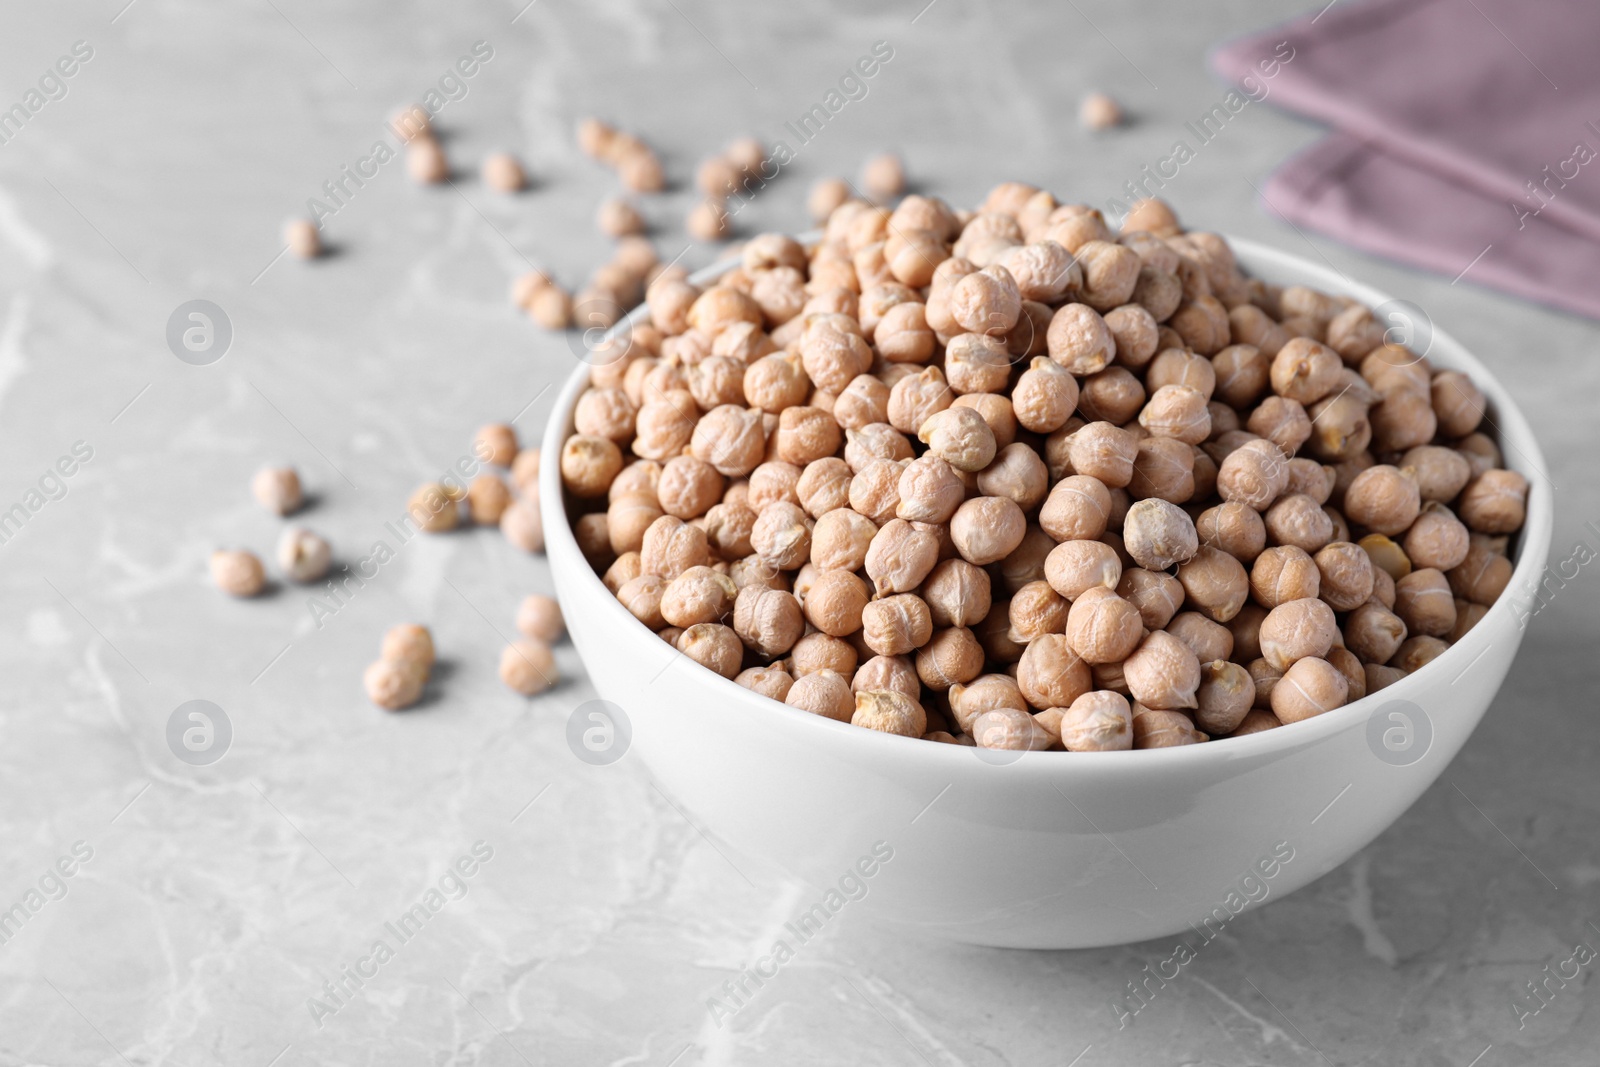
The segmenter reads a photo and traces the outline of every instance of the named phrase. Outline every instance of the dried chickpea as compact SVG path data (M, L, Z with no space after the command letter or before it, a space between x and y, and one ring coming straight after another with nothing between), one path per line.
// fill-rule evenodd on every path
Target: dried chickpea
M1134 651L1123 663L1123 674L1132 697L1139 703L1153 710L1172 710L1196 707L1196 694L1200 680L1200 663L1190 648L1173 635L1164 631L1155 631L1146 635Z
M1043 581L1034 581L1026 584L1014 594L1008 609L1010 624L1009 639L1023 645L1044 633L1062 633L1066 631L1069 604Z
M1421 505L1420 491L1415 479L1400 469L1381 463L1368 468L1356 476L1344 494L1342 508L1349 520L1379 534L1392 536L1407 530L1418 516Z
M1460 519L1474 532L1488 534L1507 534L1520 529L1526 517L1526 503L1529 487L1527 479L1517 472L1495 468L1474 477L1463 490L1457 504Z
M1205 510L1193 521L1199 543L1221 550L1247 564L1253 563L1265 547L1266 537L1265 525L1258 511L1244 503L1235 500L1216 505Z
M1363 661L1371 663L1386 663L1393 657L1409 634L1405 621L1378 602L1370 602L1360 606L1350 613L1345 622L1343 633L1345 645Z
M1202 665L1200 685L1197 690L1197 708L1194 714L1194 723L1199 729L1213 737L1231 735L1240 728L1250 713L1255 701L1255 685L1248 670L1239 663L1217 660Z
M710 464L723 474L731 477L748 475L761 461L766 451L766 437L760 411L724 405L707 412L693 427L690 448L694 456Z
M1311 656L1296 660L1271 687L1270 705L1275 716L1285 724L1301 721L1337 708L1348 702L1349 684L1346 676L1325 659Z
M1163 571L1194 558L1199 546L1196 528L1188 514L1174 504L1162 499L1148 498L1136 502L1130 506L1123 521L1122 534L1127 552L1141 568L1154 571Z
M1077 381L1070 371L1048 358L1041 356L1034 358L1018 379L1011 398L1017 421L1025 428L1036 433L1051 433L1064 425L1077 405L1080 391Z
M1469 534L1467 528L1445 505L1435 502L1426 503L1411 527L1406 533L1401 546L1415 567L1432 568L1442 571L1448 571L1461 564L1466 557L1469 547Z
M1163 629L1183 604L1184 592L1180 582L1169 574L1130 567L1124 571L1115 591L1139 611L1142 623L1147 630Z
M641 549L645 534L651 525L664 514L654 494L649 492L631 492L612 498L607 514L607 527L609 540L612 551L619 554Z
M1168 624L1166 631L1176 637L1191 649L1202 664L1218 660L1229 660L1233 654L1233 636L1229 627L1211 620L1197 612L1187 611L1176 615Z
M999 562L1019 546L1026 531L1026 519L1020 507L1011 499L1003 497L975 497L964 502L950 519L949 532L957 550L964 559L978 566Z
M1133 749L1144 749L1173 747L1204 742L1208 739L1204 734L1194 728L1192 719L1182 711L1156 710L1135 702L1132 708Z
M1429 443L1437 431L1437 420L1427 394L1406 389L1396 389L1383 396L1368 415L1372 431L1372 446L1375 451L1398 452Z
M1260 732L1276 728L1283 724L1270 712L1257 709L1248 712L1235 730L1228 737L1237 737Z
M1059 735L1065 749L1074 752L1129 750L1133 744L1133 727L1131 710L1126 697L1119 693L1103 690L1082 693L1064 711L1058 723Z
M1073 472L1096 478L1109 488L1124 488L1132 481L1135 456L1138 452L1138 440L1131 432L1104 422L1090 422L1074 432L1066 439L1068 456Z
M1217 491L1224 501L1236 501L1263 512L1286 490L1289 473L1288 460L1280 448L1268 439L1249 440L1225 456L1219 465L1217 477Z
M244 598L258 595L266 586L264 569L258 557L246 550L217 550L210 555L209 570L213 583L224 592L236 597Z
M895 518L899 502L897 486L905 465L902 461L874 458L865 463L849 483L846 504L882 526Z
M1480 543L1472 542L1461 564L1449 571L1447 575L1453 594L1477 605L1491 606L1504 591L1513 573L1513 566L1508 558Z
M1052 736L1027 712L1009 708L1001 708L982 713L974 721L970 730L978 748L1023 751L1044 749L1052 743Z
M1291 664L1305 657L1323 657L1340 636L1336 619L1331 608L1319 599L1306 598L1283 603L1271 609L1259 628L1259 639L1263 658L1277 670L1286 672Z
M425 185L442 183L449 176L450 168L441 145L432 135L420 133L409 141L406 147L406 164L408 173L415 182Z
M1057 482L1039 511L1039 526L1058 542L1097 539L1106 531L1112 506L1111 496L1105 485L1097 479L1086 475L1070 475Z
M781 699L788 705L816 715L842 722L849 722L856 706L848 681L837 670L823 669L790 680Z
M1454 626L1456 619L1455 601L1446 576L1439 569L1423 568L1412 572L1396 582L1396 600L1393 612L1405 623L1408 633L1439 637L1447 635Z
M1438 446L1424 445L1408 450L1398 463L1402 470L1410 473L1417 482L1421 501L1446 503L1456 498L1473 475L1471 466L1464 456L1454 449Z
M581 498L591 499L605 496L610 484L621 470L623 463L622 455L616 443L606 438L577 434L567 439L563 445L560 462L563 484L568 491Z
M1193 446L1205 440L1211 435L1211 420L1205 396L1197 390L1184 385L1164 385L1157 389L1139 413L1139 424L1155 435L1174 439Z
M977 475L977 487L985 496L1009 498L1024 511L1031 511L1044 500L1049 482L1049 472L1044 462L1033 447L1017 441L1001 448L994 461Z
M1079 395L1078 408L1083 418L1090 421L1101 421L1122 426L1139 414L1147 399L1145 387L1134 374L1125 367L1111 366L1101 371L1089 374L1082 384Z
M1318 573L1318 595L1337 611L1352 611L1368 601L1373 594L1376 570L1369 555L1359 546L1346 541L1335 541L1325 546L1316 553L1314 559Z
M292 467L264 468L257 472L251 483L252 493L259 504L270 513L280 516L288 516L301 508L304 499L301 484L297 473Z
M794 679L784 670L766 667L753 667L742 671L733 679L736 683L761 695L780 702L784 702L794 683Z
M533 553L543 551L545 543L541 515L535 496L514 501L500 514L499 529L508 542L523 551Z
M1139 644L1144 634L1143 620L1139 607L1108 589L1093 587L1085 591L1073 601L1066 615L1065 633L1070 647L1087 663L1094 665L1117 663L1125 660Z
M1310 406L1334 390L1343 364L1339 355L1332 349L1310 338L1296 337L1286 342L1273 358L1270 369L1270 379L1273 390L1279 395L1295 401L1304 406Z
M1027 712L1029 707L1015 679L1005 674L987 674L972 680L968 684L956 683L948 690L948 704L956 725L963 731L970 731L977 718L988 712L1005 709Z
M821 632L837 637L845 637L859 630L862 624L862 612L868 602L869 596L864 582L854 574L846 571L832 570L819 573L804 596L802 605L807 621Z
M930 453L906 463L899 476L897 484L898 502L895 515L905 520L932 523L944 523L949 521L965 497L965 483L945 459Z
M895 518L883 524L873 538L866 557L865 568L879 596L915 590L933 569L939 558L939 538L930 526Z
M421 531L432 533L444 532L456 528L460 520L460 511L456 501L444 485L437 483L426 483L413 492L407 503L407 513Z
M705 566L710 563L708 541L704 530L686 523L675 517L665 515L654 520L646 530L640 544L641 573L655 575L669 581L692 567Z
M1055 591L1070 601L1075 599L1090 587L1101 586L1113 590L1118 586L1122 572L1122 565L1114 549L1100 540L1073 540L1061 543L1051 550L1045 561L1046 580Z
M1296 546L1308 553L1316 552L1334 539L1336 533L1332 518L1313 498L1304 494L1289 494L1282 497L1269 508L1263 517L1269 541L1275 544Z
M1254 709L1266 711L1271 709L1271 691L1284 672L1279 671L1264 659L1255 659L1246 664L1246 668L1251 676L1255 689Z
M1440 638L1429 635L1415 635L1407 638L1387 666L1400 668L1408 674L1417 671L1444 652L1448 647L1447 643Z
M939 457L957 470L975 472L987 467L994 457L997 449L994 433L980 413L969 407L952 406L927 418L918 429L918 437L928 448L929 454Z
M685 628L701 623L722 621L731 611L737 591L731 578L705 566L690 567L668 583L662 594L659 607L662 618L671 626Z
M655 495L661 509L666 514L687 520L704 514L721 499L725 487L722 475L708 463L694 457L680 455L669 460L662 466Z
M877 657L898 657L912 652L932 639L933 624L927 604L915 594L898 594L872 601L860 611L860 627L864 641ZM814 591L807 599L808 605L815 595Z
M1072 648L1064 634L1044 634L1029 642L1017 666L1016 683L1022 695L1029 705L1040 711L1053 707L1070 707L1077 697L1090 690L1092 678L1089 666Z
M738 636L730 627L716 623L702 622L684 629L675 642L675 647L687 657L723 677L733 679L739 672L743 654L743 646Z
M1183 588L1188 603L1214 621L1225 624L1239 613L1249 597L1249 578L1239 560L1221 550L1207 546L1199 546L1191 559L1179 564L1177 577Z
M974 627L989 614L991 607L991 585L988 572L962 559L946 559L933 567L922 584L921 595L928 606L933 623L940 627Z
M755 585L747 585L739 590L733 606L733 629L748 648L764 656L777 656L788 652L801 637L805 625L802 609L798 600L787 591Z
M984 652L973 633L967 628L953 627L937 631L916 653L915 661L918 674L925 686L936 691L946 691L953 684L972 680L982 672Z
M1115 337L1100 314L1087 304L1067 303L1057 310L1051 320L1047 334L1047 344L1050 358L1067 371L1078 376L1086 376L1103 370L1110 364L1116 353Z
M331 566L332 558L331 546L325 539L309 530L292 527L284 530L278 542L276 555L279 566L289 580L300 583L317 582L326 576Z

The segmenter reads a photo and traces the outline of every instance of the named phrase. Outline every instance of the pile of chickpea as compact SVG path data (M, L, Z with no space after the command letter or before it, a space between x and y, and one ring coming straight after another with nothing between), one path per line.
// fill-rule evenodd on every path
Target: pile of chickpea
M1270 729L1330 711L1420 669L1479 621L1510 580L1509 539L1523 524L1528 487L1481 430L1487 402L1469 378L1390 342L1371 310L1345 297L1246 278L1222 237L1182 229L1166 203L1140 201L1115 234L1096 210L1008 181L971 213L913 194L890 210L853 199L833 208L814 247L771 233L747 241L739 264L703 289L675 268L659 272L647 290L648 318L598 348L559 465L579 547L627 611L694 662L778 702L861 727L948 743L998 748L1091 751L1184 745Z

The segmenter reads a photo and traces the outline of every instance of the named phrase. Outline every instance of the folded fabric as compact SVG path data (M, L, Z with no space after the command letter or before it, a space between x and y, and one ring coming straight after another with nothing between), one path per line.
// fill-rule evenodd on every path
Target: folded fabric
M1369 250L1456 276L1470 267L1469 279L1589 315L1600 315L1593 270L1600 257L1600 173L1600 107L1600 67L1589 54L1600 37L1600 5L1588 0L1544 0L1536 5L1507 0L1385 0L1343 5L1336 3L1284 26L1225 44L1212 55L1217 72L1248 87L1259 60L1287 39L1294 51L1271 82L1273 102L1336 127L1340 132L1289 162L1265 187L1267 206L1282 216Z
M1265 207L1291 222L1331 236L1378 255L1550 306L1600 319L1600 243L1541 217L1530 218L1522 229L1499 201L1366 145L1348 134L1333 133L1281 167L1263 188Z

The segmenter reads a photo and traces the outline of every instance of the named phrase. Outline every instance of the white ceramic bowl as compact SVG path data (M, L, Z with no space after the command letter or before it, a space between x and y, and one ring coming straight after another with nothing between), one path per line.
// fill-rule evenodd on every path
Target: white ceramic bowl
M1506 392L1462 345L1436 329L1427 356L1438 367L1466 370L1487 396L1508 466L1527 476L1531 489L1511 587L1472 631L1427 667L1379 693L1313 719L1250 736L1180 748L1103 753L1034 752L991 763L978 750L877 733L803 713L750 692L684 658L629 615L599 581L577 549L563 504L557 459L589 367L580 365L565 386L546 431L540 491L551 567L570 633L601 696L623 709L632 724L630 759L641 759L664 792L738 864L742 854L773 862L816 887L795 912L808 923L782 935L790 943L840 909L940 938L986 945L1037 948L1087 947L1133 942L1184 931L1208 940L1239 911L1285 895L1333 869L1385 830L1434 782L1468 738L1500 687L1522 638L1511 592L1529 586L1545 565L1553 520L1550 484L1534 434ZM1232 242L1242 268L1258 278L1346 294L1375 307L1390 299L1312 262L1239 239Z

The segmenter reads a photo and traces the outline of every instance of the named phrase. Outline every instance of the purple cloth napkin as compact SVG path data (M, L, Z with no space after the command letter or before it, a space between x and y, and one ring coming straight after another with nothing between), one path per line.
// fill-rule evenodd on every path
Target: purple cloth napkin
M1600 4L1588 0L1373 0L1360 4L1336 3L1300 20L1223 45L1212 58L1218 72L1240 83L1286 39L1295 51L1270 81L1271 97L1282 106L1335 126L1338 131L1279 168L1263 192L1274 213L1376 253L1600 318L1600 67L1591 54L1600 37Z

